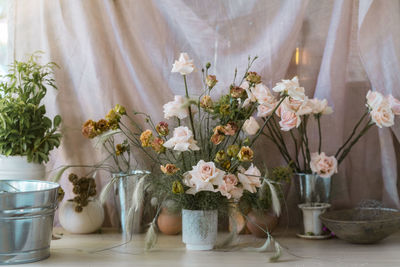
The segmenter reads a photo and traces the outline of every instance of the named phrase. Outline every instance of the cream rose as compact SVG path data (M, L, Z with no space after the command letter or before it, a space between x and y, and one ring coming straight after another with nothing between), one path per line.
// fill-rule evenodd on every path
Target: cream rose
M257 133L257 132L260 128L259 124L257 122L254 118L255 117L251 117L245 121L243 125L243 128L247 135L253 135Z
M390 127L394 125L394 114L389 103L385 98L380 104L379 106L375 107L374 107L370 113L372 121L380 128L385 127Z
M271 90L275 91L273 92L286 93L291 97L296 100L303 100L305 97L305 91L303 87L300 87L297 76L290 80L282 80L282 82L277 83L275 87Z
M187 53L181 53L179 59L180 60L175 60L171 72L178 72L182 75L186 75L191 73L194 71L195 67L193 63L193 60L190 59Z
M195 150L199 150L200 148L196 145L197 141L194 140L192 131L187 127L181 126L174 129L173 136L172 138L165 142L163 146L167 148L173 148L174 150L181 151L188 151L189 149L193 151Z
M326 99L320 100L316 98L313 99L309 100L311 104L313 114L319 114L328 115L332 113L333 113L332 107L328 106L328 103Z
M210 191L214 192L216 191L214 186L218 187L224 184L223 179L225 172L217 168L213 162L205 162L204 160L200 160L196 166L193 166L193 168L184 178L184 182L187 186L191 187L186 193L190 194L194 194L201 191Z
M251 164L251 166L246 170L245 171L243 167L239 168L238 178L243 187L243 189L248 191L254 194L261 185L261 181L260 179L261 173L258 168Z
M264 84L260 83L258 84L256 84L255 87L252 88L251 91L256 100L261 104L275 102L275 101L274 97L270 91Z
M163 108L164 112L164 118L168 119L175 116L179 118L179 119L183 119L187 117L188 115L188 109L184 107L185 101L186 101L184 97L179 95L174 96L174 101L169 102L165 104L164 104Z
M294 112L290 110L288 110L283 106L278 107L279 113L277 114L281 119L279 123L280 126L282 131L289 131L294 128L296 128L300 125L301 121L300 116L298 115Z
M250 85L248 81L243 81L241 85L239 86L242 88L246 91L247 95L247 99L243 102L243 107L247 107L251 102L256 102L257 100L256 98L251 91Z
M367 105L371 108L369 109L373 109L381 105L381 103L384 99L383 95L380 93L376 91L373 91L369 90L366 96L367 101Z
M270 115L276 106L277 104L277 102L273 102L269 103L265 103L261 104L257 107L257 117L265 117Z
M400 115L400 102L399 100L395 98L394 98L391 94L387 96L387 99L389 103L393 113L395 114L393 115Z
M310 169L311 167L312 172L317 174L322 177L325 178L331 177L333 174L337 173L337 161L335 157L334 156L330 156L330 157L326 156L324 152L320 154L316 153L312 153L311 156Z

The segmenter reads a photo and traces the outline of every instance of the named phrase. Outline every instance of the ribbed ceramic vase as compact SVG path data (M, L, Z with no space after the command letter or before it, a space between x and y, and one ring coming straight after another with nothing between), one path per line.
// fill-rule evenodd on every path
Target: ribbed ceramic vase
M8 156L0 155L0 180L45 180L45 165L41 164L29 162L28 161L26 156Z
M217 239L218 225L218 214L217 210L187 210L183 209L182 212L182 239L185 244L187 250L211 250L213 249Z

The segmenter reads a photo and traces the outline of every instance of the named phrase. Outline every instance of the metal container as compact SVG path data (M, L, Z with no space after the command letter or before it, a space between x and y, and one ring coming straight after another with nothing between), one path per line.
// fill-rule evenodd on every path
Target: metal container
M50 256L50 243L52 234L54 215L58 202L58 194L59 184L50 182L33 180L2 180L0 183L0 264L15 264L32 262L41 260Z
M331 177L325 178L319 176L315 174L311 174L297 173L295 176L295 186L298 193L299 191L300 203L330 203L331 187Z
M140 178L143 178L151 173L147 171L137 170L133 170L127 173L116 173L112 174L113 179L117 178L117 180L114 186L114 194L115 206L118 212L120 221L121 230L123 234L124 238L129 239L132 233L137 233L141 232L141 219L143 211L143 206L141 206L138 212L135 212L134 216L129 218L128 215L130 209L132 205L132 200L135 190ZM128 227L132 227L132 229L128 229Z

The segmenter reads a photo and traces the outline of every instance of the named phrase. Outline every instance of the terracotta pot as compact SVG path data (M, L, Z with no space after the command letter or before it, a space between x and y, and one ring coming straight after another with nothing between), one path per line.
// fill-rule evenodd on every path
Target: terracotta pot
M175 235L179 234L182 230L182 218L180 213L178 214L169 212L166 208L163 208L161 212L158 217L157 222L158 229L164 234L169 235Z
M264 229L268 229L270 233L271 232L275 229L278 223L278 217L274 214L270 212L250 211L247 216L248 216L249 220L248 220L246 225L250 232L255 236L264 238L268 235L258 227L260 227Z

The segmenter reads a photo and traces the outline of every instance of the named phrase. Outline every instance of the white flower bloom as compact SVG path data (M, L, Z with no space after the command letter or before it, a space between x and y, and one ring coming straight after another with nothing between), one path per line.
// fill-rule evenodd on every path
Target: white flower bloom
M257 132L260 128L259 124L257 122L254 118L255 117L251 117L245 121L243 125L243 128L247 135L253 135L257 133Z
M379 106L374 107L370 113L372 121L380 128L385 127L390 127L394 125L394 114L392 110L391 106L388 100L384 99L380 104Z
M196 166L184 176L184 182L187 186L191 187L186 193L190 194L194 194L201 191L210 191L215 192L216 190L214 186L218 187L224 183L223 179L225 172L219 169L215 166L214 162L205 162L204 160L200 160Z
M292 98L296 100L303 100L305 97L305 91L303 87L300 87L297 76L296 76L291 80L282 80L282 82L277 83L275 87L272 89L275 93L276 92L282 93L285 92Z
M395 116L396 115L400 115L400 102L399 100L395 98L394 98L391 94L386 97Z
M273 111L277 104L277 102L273 102L269 103L265 103L261 104L257 107L258 112L257 113L257 117L265 117L271 115Z
M179 151L188 151L189 149L193 151L201 149L196 145L197 141L193 139L193 135L192 131L187 127L181 126L174 129L173 136L172 138L165 142L163 146L167 148L173 149Z
M275 102L275 99L270 90L264 84L260 83L258 84L256 84L254 88L251 89L253 95L260 104Z
M174 101L169 102L165 104L164 104L163 108L164 112L164 118L168 119L175 116L179 118L179 119L183 119L187 117L188 115L188 109L184 107L185 102L186 100L183 96L177 95L174 97Z
M171 72L178 72L182 75L186 75L191 73L194 71L195 67L192 59L190 59L187 53L181 53L179 59L180 60L175 60Z
M251 164L251 165L245 172L243 168L240 168L240 173L237 174L238 178L244 189L252 193L256 193L258 187L262 186L261 185L261 181L260 179L261 173L258 168Z
M384 100L384 96L380 93L376 91L373 91L369 90L366 96L367 102L367 104L370 109L374 109L379 106L380 106L382 101Z
M242 88L246 91L248 97L245 100L243 104L243 107L247 107L251 102L256 102L257 100L255 96L254 96L252 92L248 81L243 81L241 85L239 86Z
M233 174L228 174L223 177L222 185L219 185L218 190L221 194L229 199L233 198L234 199L240 199L243 193L243 188L239 187L238 184L238 178Z
M313 114L319 114L328 115L333 113L333 109L329 106L328 107L328 103L326 99L320 100L316 98L309 100L311 104Z

